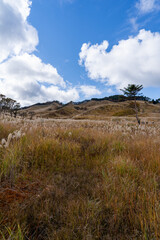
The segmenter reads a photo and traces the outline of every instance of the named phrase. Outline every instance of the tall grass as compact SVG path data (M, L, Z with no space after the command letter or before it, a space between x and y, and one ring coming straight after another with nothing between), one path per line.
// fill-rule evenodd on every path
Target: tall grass
M141 134L123 134L119 132L109 133L96 130L87 126L84 128L72 128L68 129L56 128L38 127L34 129L26 131L26 135L21 137L21 139L12 141L8 149L0 149L0 174L1 178L0 199L0 228L2 239L48 239L67 240L74 239L79 240L84 239L160 239L160 140L159 136L148 136ZM11 131L10 127L3 125L4 130L3 137Z

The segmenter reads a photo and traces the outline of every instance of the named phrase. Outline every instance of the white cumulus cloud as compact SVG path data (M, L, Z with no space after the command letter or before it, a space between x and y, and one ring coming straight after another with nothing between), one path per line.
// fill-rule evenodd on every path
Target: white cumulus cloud
M82 85L80 88L80 90L85 97L88 98L86 97L91 97L95 95L100 95L101 94L101 90L100 92L96 87L96 86Z
M76 101L79 97L78 91L74 88L67 88L66 90L66 85L61 76L57 72L55 68L49 64L44 64L41 59L37 57L33 54L29 54L25 53L25 54L19 56L15 56L11 58L7 61L1 64L0 65L0 88L2 92L8 96L21 102L22 105L29 105L34 103L41 102L56 100L63 102L66 102L71 100Z
M67 96L73 100L75 100L75 94L74 96L68 95L67 89L60 92L59 88L65 89L66 85L62 77L58 73L56 69L52 65L48 64L44 64L41 59L32 54L24 53L26 54L15 56L13 57L3 63L0 64L0 88L2 92L8 96L8 95L13 98L21 101L24 105L25 103L32 104L32 102L41 101L47 101L47 99L54 100L53 99L64 101L67 101ZM65 90L67 95L61 93L66 93ZM78 94L76 96L78 99ZM57 95L56 92L56 88L57 90ZM61 97L64 96L64 99ZM52 95L52 99L51 98Z
M93 45L84 43L82 47L79 55L80 59L79 61L80 65L83 65L88 73L88 75L91 79L105 82L109 86L115 85L118 89L132 83L138 84L142 84L146 87L153 86L160 86L160 33L153 33L144 29L139 31L138 35L134 37L130 37L126 40L122 40L116 45L114 45L110 51L107 51L109 45L108 41L103 41L103 43L99 45L97 44Z
M3 79L11 85L24 85L25 83L34 82L45 83L57 85L64 87L66 86L64 81L62 77L58 74L56 68L49 64L44 64L41 60L41 59L32 54L25 53L25 54L12 57L7 61L3 63L0 64L0 75L2 79Z
M36 29L27 22L27 18L30 12L30 8L31 2L27 0L0 0L0 50L1 48L0 55L0 62L1 62L14 55L17 55L22 53L27 52L29 53L34 51L36 48L37 43L38 45L38 35Z

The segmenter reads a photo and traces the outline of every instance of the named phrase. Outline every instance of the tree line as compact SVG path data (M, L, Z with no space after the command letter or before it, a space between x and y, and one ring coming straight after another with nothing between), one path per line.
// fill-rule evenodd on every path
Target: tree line
M106 100L113 102L123 102L128 100L128 98L124 95L110 95L112 96L101 98L92 98L91 100L97 101L101 101ZM160 103L160 98L156 99L152 99L146 96L140 95L141 96L136 96L136 100L141 101L143 101L151 103L156 104Z

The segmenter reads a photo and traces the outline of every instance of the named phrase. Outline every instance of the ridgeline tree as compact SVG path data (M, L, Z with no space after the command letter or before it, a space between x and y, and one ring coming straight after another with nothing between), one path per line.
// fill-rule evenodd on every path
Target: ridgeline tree
M143 89L143 85L128 84L128 86L126 88L122 89L120 89L129 100L134 100L134 108L136 116L136 117L138 124L140 124L140 120L138 116L138 109L136 99L136 97L140 95L139 92Z

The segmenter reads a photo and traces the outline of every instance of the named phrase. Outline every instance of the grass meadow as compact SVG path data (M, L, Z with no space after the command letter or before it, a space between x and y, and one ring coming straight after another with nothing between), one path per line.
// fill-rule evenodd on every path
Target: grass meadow
M42 239L57 240L129 240L133 239L156 240L160 239L160 135L159 122L152 120L144 120L139 128L134 119L129 120L114 118L107 121L69 121L22 120L1 120L0 129L0 239L29 239L44 240ZM9 138L9 145L5 144Z

